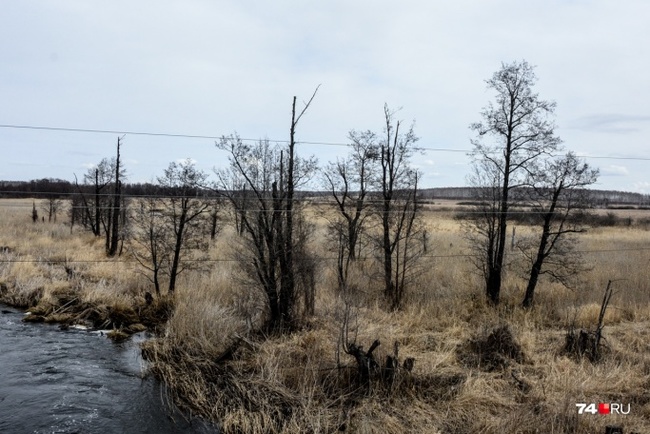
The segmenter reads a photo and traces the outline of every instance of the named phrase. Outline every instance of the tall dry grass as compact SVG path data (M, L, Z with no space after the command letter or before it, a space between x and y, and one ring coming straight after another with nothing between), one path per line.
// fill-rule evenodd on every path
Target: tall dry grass
M450 433L600 433L605 425L622 424L627 431L650 432L650 305L649 252L650 232L633 227L593 229L582 237L579 246L591 267L571 290L544 279L540 282L533 311L519 309L526 281L513 270L505 277L502 304L496 309L486 304L480 277L464 255L467 251L462 226L449 215L430 213L426 224L433 243L423 270L409 290L404 310L390 313L384 307L373 261L361 262L350 277L357 292L345 302L337 291L333 260L323 259L317 274L316 314L305 318L303 329L285 336L263 336L259 330L265 314L264 294L244 282L236 262L218 261L209 269L181 275L173 303L174 310L158 338L146 342L144 352L153 373L166 382L171 397L178 406L217 422L224 432L265 433L269 432ZM3 300L23 300L24 305L57 305L65 293L95 305L118 305L136 310L148 284L127 259L105 262L102 241L61 224L32 224L29 218L30 203L14 208L12 204L0 206L0 245L8 247L0 252L0 282L4 283ZM562 354L567 327L595 327L605 285L612 279L617 291L605 320L606 355L598 365ZM360 383L354 358L341 350L340 335L346 323L349 339L367 349L375 339L382 343L374 353L379 362L394 354L394 343L399 342L399 361L414 358L413 371L403 371L389 387L379 377ZM497 364L486 362L475 350L494 330L506 325L523 358L517 360L496 353ZM630 416L577 415L576 402L630 402ZM211 258L228 259L239 245L235 233L228 228L210 249ZM313 211L316 228L313 252L322 259L334 256L324 239L326 214ZM55 259L64 259L77 273L72 279ZM521 235L530 229L517 228ZM30 262L10 262L27 258Z

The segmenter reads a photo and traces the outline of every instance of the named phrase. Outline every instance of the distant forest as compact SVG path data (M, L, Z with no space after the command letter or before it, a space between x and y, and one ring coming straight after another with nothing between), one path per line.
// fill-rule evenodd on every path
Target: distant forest
M89 193L93 190L93 185L83 184L77 185L69 181L53 178L45 178L31 181L0 181L0 198L64 198L81 192ZM594 205L598 207L606 207L616 205L629 205L650 206L650 195L630 192L601 190L589 190ZM418 197L425 201L432 201L444 199L449 200L471 200L476 196L472 187L443 187L423 189L419 190ZM134 197L138 196L161 195L169 194L152 183L124 183L122 187L124 195ZM328 192L320 191L303 191L301 196L327 196Z

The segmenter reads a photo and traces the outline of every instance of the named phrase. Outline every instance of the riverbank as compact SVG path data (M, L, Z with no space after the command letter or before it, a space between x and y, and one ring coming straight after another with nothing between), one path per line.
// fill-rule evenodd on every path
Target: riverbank
M429 232L446 253L428 262L414 283L401 312L390 312L382 308L381 294L371 277L371 269L355 271L350 279L357 292L345 300L336 291L336 277L332 265L323 261L316 276L316 309L291 334L263 335L264 304L257 289L245 282L235 261L216 260L211 267L182 274L173 298L154 296L150 305L145 297L151 286L128 255L106 259L102 240L62 224L30 223L23 207L1 219L0 280L3 298L27 308L45 321L53 321L59 316L70 324L79 321L126 330L154 316L159 336L143 346L152 373L164 381L174 403L189 413L217 422L224 432L265 433L269 432L494 433L600 433L606 425L623 425L627 431L650 432L650 279L648 268L650 232L634 228L596 228L585 235L581 249L595 252L588 259L595 266L583 276L578 292L544 281L540 283L535 310L521 310L521 281L514 272L505 279L502 304L496 310L485 303L479 280L468 262L458 258L465 250L459 222L439 216L427 222ZM605 318L606 355L596 364L563 353L568 327L592 329L597 323L603 292L609 279L617 282L617 292ZM576 402L611 402L632 405L629 415L577 415ZM226 258L238 246L236 233L226 230L207 252L211 258ZM365 360L374 360L373 368L364 373L355 355L367 355L376 340L380 343ZM326 242L315 242L319 257L328 258ZM317 237L322 237L325 223L313 216ZM362 349L356 352L341 342L341 336Z
M110 281L91 279L78 272L70 273L67 265L58 264L50 260L35 261L6 250L3 255L5 263L14 265L11 270L16 274L9 273L0 284L0 302L26 311L23 321L33 323L55 323L64 329L76 326L88 329L109 330L108 336L115 340L124 340L133 334L147 330L154 332L161 331L173 310L173 299L169 297L151 298L119 291L110 287ZM57 269L63 268L64 273Z

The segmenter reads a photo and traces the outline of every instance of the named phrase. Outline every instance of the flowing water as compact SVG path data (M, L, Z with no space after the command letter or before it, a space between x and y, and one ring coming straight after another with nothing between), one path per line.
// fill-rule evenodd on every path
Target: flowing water
M75 330L61 331L57 325L23 323L21 311L0 305L0 433L103 433L207 433L216 431L200 421L188 422L177 413L173 418L163 402L161 385L153 379L143 379L143 363L138 351L138 342L145 338L137 335L124 343L115 344L98 332Z

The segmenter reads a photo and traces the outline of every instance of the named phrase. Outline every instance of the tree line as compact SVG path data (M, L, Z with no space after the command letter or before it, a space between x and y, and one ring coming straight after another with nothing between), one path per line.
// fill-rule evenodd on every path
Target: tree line
M178 275L189 269L206 266L206 248L226 221L232 221L240 238L235 257L249 284L257 288L265 301L265 327L272 332L294 329L303 316L313 314L315 298L315 274L319 261L312 252L313 229L298 194L308 181L318 178L328 198L328 243L336 257L337 288L345 299L359 290L349 278L360 258L373 258L387 309L401 310L416 277L426 265L428 248L435 243L435 233L429 233L421 217L425 195L420 186L421 172L412 164L419 151L413 125L406 126L386 104L383 109L382 131L356 130L349 131L349 153L320 167L313 156L304 157L297 152L296 129L316 96L316 92L299 108L294 97L291 108L288 143L280 145L261 140L255 143L245 142L236 135L224 136L215 146L228 153L228 167L216 170L214 182L190 160L171 163L154 184L132 186L124 183L125 173L120 159L121 137L117 142L115 157L103 160L60 194L71 194L70 220L104 239L108 257L129 252L152 283L155 294L174 293ZM472 252L471 259L484 280L484 293L494 306L500 302L501 285L507 268L505 261L510 223L521 208L531 211L538 229L536 237L521 239L513 246L528 260L527 284L521 306L531 308L540 276L546 275L564 284L581 269L580 255L575 249L575 237L588 228L572 216L584 212L593 204L586 188L595 183L599 173L571 152L564 152L561 139L555 134L555 103L539 97L533 90L537 79L533 67L525 61L503 64L486 83L495 96L480 113L480 121L471 125L473 133L469 187L461 193L472 201L472 212L465 222L467 238Z

